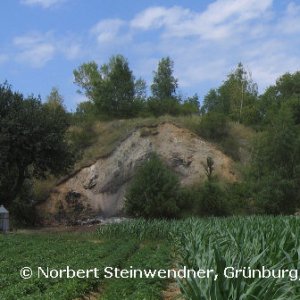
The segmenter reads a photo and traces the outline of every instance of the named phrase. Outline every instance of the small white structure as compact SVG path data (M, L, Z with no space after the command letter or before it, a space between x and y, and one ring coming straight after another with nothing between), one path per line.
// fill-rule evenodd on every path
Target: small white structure
M9 230L9 213L2 204L0 207L0 232L7 233Z

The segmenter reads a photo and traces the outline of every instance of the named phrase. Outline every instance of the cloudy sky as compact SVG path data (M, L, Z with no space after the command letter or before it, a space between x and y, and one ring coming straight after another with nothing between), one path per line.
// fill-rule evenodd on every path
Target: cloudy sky
M100 64L106 62L111 55L122 54L127 58L135 76L144 78L150 86L153 73L160 58L169 56L175 61L175 74L179 81L180 92L185 96L197 93L202 99L209 89L220 85L230 71L240 62L250 71L261 92L284 72L293 72L300 69L300 0L217 0L213 1L203 0L153 0L1 0L0 17L0 82L8 81L13 87L27 95L31 94L38 95L45 99L53 86L58 87L69 109L74 111L77 103L84 99L76 93L77 88L73 83L72 71L82 63L94 60Z

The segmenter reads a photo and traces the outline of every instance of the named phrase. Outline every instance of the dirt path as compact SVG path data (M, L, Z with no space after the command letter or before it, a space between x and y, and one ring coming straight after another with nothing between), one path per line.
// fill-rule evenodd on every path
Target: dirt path
M27 234L52 233L58 233L71 232L75 233L88 232L94 232L99 228L100 224L94 224L94 225L74 226L63 226L65 225L46 227L35 228L25 229L18 229L12 232L17 233Z
M180 288L179 288L177 283L174 281L172 281L167 287L167 289L162 292L162 299L165 300L182 300L184 299L180 296L181 294Z

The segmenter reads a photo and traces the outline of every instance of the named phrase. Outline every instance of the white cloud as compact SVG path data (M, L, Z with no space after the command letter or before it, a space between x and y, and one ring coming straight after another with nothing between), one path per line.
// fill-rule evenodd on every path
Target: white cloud
M284 16L280 22L278 28L279 31L286 34L293 34L300 33L300 5L297 5L293 2L291 2L287 7L286 11Z
M296 49L300 48L300 41L298 37L300 30L300 6L288 1L286 11L279 11L274 9L272 0L217 0L208 5L204 11L199 12L178 6L172 7L157 6L148 8L137 14L130 22L130 26L136 35L143 35L148 32L156 37L152 44L147 42L148 49L144 59L146 63L154 57L160 57L170 55L175 62L175 71L179 79L179 84L184 87L196 87L205 82L220 82L225 79L227 74L241 61L245 66L250 68L254 79L258 82L261 91L268 85L273 84L278 77L287 71L294 72L300 64L300 59ZM146 48L143 44L134 43L135 39L133 37L133 49ZM139 59L137 69L142 69L143 61Z
M170 27L179 23L180 22L185 22L192 17L193 14L188 9L184 9L180 7L176 7L168 8L157 6L159 7L151 7L143 11L136 16L131 22L131 26L134 28L145 30L161 28L162 27Z
M287 3L286 11L279 11L273 8L273 0L215 0L202 11L198 11L178 6L169 7L161 6L152 6L136 14L131 20L113 19L102 20L92 28L92 32L100 46L109 45L117 53L120 47L117 41L123 40L122 54L127 51L134 59L132 64L137 76L141 75L149 81L152 79L152 71L156 68L158 60L164 56L169 56L175 61L175 74L179 79L179 85L184 88L192 88L196 89L204 83L212 87L221 83L229 72L233 70L240 61L252 71L253 79L257 81L261 91L268 85L273 84L277 77L287 71L295 71L300 62L295 49L300 49L300 40L296 37L300 30L300 6L292 2ZM129 35L130 39L124 39Z
M27 35L16 37L14 40L14 45L18 47L21 51L17 55L17 60L21 62L27 63L36 68L42 67L49 61L54 57L56 50L55 46L51 41L51 34L49 33L43 35L39 33L32 33Z
M119 39L123 39L122 38L120 34L121 28L126 24L124 20L118 19L106 19L97 23L91 30L92 35L96 36L97 41L100 45L114 42Z
M40 43L42 43L49 38L50 34L51 33L45 33L47 34L43 35L37 32L32 32L34 33L27 34L23 36L21 36L15 37L13 41L15 45L24 48L29 48L34 46Z
M205 11L199 16L202 21L212 24L219 24L233 19L238 22L243 22L251 19L258 18L272 5L273 0L245 0L241 1L233 0L218 0L209 5L206 11Z
M75 59L79 57L85 57L103 62L109 55L121 53L128 57L131 65L137 77L141 75L150 82L152 78L152 71L156 68L158 60L164 56L169 56L175 61L175 74L179 79L179 86L197 91L205 84L211 87L218 86L226 76L240 61L252 71L253 79L258 82L261 89L274 82L277 77L287 71L295 71L300 64L300 59L297 52L300 47L300 41L298 37L300 32L300 4L287 0L286 9L280 11L273 6L273 0L214 0L202 12L179 6L154 6L144 9L128 20L116 18L101 20L86 33L90 33L80 39L76 36L58 36L53 33L39 34L30 34L15 38L14 43L19 50L16 56L18 60L36 67L43 66L57 55L62 55L68 59ZM29 0L34 3L39 0Z
M252 20L261 18L268 10L272 4L272 0L246 0L242 1L230 0L218 0L209 5L205 11L200 13L196 12L177 6L169 8L161 7L151 7L141 12L135 16L131 23L132 28L143 30L152 30L162 28L165 36L182 37L196 36L210 40L223 40L239 32L239 26Z
M271 54L265 57L261 57L258 59L248 62L248 65L260 86L261 91L271 84L275 83L276 79L277 79L282 75L287 72L291 72L292 73L297 71L297 68L300 64L300 58L293 56L289 57L282 53L274 53L276 54Z
M68 46L64 47L63 48L62 50L65 55L67 59L72 60L77 58L81 56L82 52L82 50L81 45L74 43Z
M81 39L74 35L67 35L63 37L56 37L55 40L57 47L57 51L61 53L69 60L74 60L83 56L86 52L83 48Z
M68 37L56 37L52 32L48 32L44 34L37 32L35 32L14 38L13 43L18 49L16 57L17 61L27 64L35 68L39 68L43 66L54 58L58 54L63 54L67 59L71 60L80 57L82 52L80 43L78 43L75 39Z
M53 45L44 43L45 44L40 44L35 46L34 48L28 49L22 52L18 57L19 61L28 63L37 68L42 67L49 61L54 57L55 49Z
M37 5L42 7L46 9L60 4L67 0L21 0L21 3L25 5L33 6Z

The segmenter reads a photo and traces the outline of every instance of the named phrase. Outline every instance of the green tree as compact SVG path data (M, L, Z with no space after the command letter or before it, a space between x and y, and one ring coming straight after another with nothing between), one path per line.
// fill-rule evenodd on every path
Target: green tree
M73 72L76 83L95 106L99 114L103 116L116 117L131 117L137 115L140 108L141 96L143 95L145 87L144 83L140 78L136 81L126 59L121 55L117 55L111 57L108 63L103 65L99 68L95 62L85 63Z
M198 200L198 213L203 216L224 216L228 214L228 206L224 195L224 191L221 188L218 182L215 180L210 179L210 180L205 181L198 194L199 199Z
M262 132L255 146L252 159L252 176L253 188L258 204L265 212L274 214L285 213L293 213L299 204L300 156L300 145L299 130L294 123L293 117L291 112L288 108L284 107L276 114L272 116L270 123L264 132Z
M234 120L242 122L245 118L249 120L255 117L245 116L245 111L250 112L249 108L256 104L257 96L257 84L253 81L251 73L246 71L242 64L239 63L236 69L228 75L226 80L223 83L218 89L211 89L207 95L205 96L204 101L202 112L219 112L229 116ZM251 112L253 115L253 110Z
M177 216L179 212L178 202L179 200L179 189L180 187L178 178L166 167L156 154L153 154L147 162L137 170L136 174L126 194L125 209L128 214L135 217L156 218L172 218Z
M69 125L67 114L62 110L53 109L47 105L43 105L40 100L33 97L25 99L23 95L13 91L7 83L0 86L0 197L5 202L9 204L20 192L23 186L24 181L29 178L43 178L50 174L58 175L66 172L74 164L74 156L65 138L65 134Z
M300 70L292 74L290 73L286 73L277 79L276 83L277 97L283 99L281 100L285 100L295 96L295 97L300 98Z
M180 109L180 105L179 100L176 96L176 92L178 85L178 80L173 76L174 66L174 62L168 57L161 59L158 64L158 69L154 73L153 82L151 86L152 97L148 100L149 108L155 115L170 114L178 114Z
M261 95L258 102L258 107L261 117L262 124L265 125L270 123L274 113L278 113L280 109L284 106L289 108L293 113L293 117L296 124L300 124L300 73L299 71L292 74L287 73L278 78L275 85L268 87L264 94Z
M147 91L146 93L147 87L146 81L141 78L140 78L135 81L135 97L138 101L139 100L143 102L146 101L147 95Z
M134 113L134 78L132 72L129 68L127 60L122 56L118 55L110 58L109 63L102 66L101 68L104 75L103 81L97 90L96 95L97 95L97 99L95 103L99 111L103 112L108 113L115 117L131 117Z
M228 136L229 128L227 118L224 114L217 112L210 112L201 117L201 119L199 125L197 129L197 133L204 138L216 141L219 141Z
M88 99L92 100L90 101L95 101L95 91L97 87L101 84L102 80L102 74L101 74L97 64L94 60L90 62L86 63L83 64L73 71L74 79L74 83L80 87L78 91L78 93L82 94L82 93L86 95Z
M178 86L178 80L173 76L174 62L168 57L161 59L158 64L158 68L156 72L154 72L153 84L151 85L151 89L153 97L162 100L170 98L175 97L176 93L176 90Z
M221 101L221 99L219 93L217 89L210 89L207 95L205 95L201 109L201 113L204 114L210 112L218 112L222 113L226 110Z
M77 117L83 120L89 120L89 119L93 120L95 115L95 108L94 104L90 101L83 101L78 104L76 108L75 118L76 120L76 116ZM88 116L89 118L86 117Z
M60 109L65 110L64 104L64 100L62 95L59 92L58 88L54 87L51 90L50 94L47 96L45 105L49 107L50 108L56 109Z
M200 113L200 109L199 98L197 94L193 95L195 96L189 97L181 104L181 114L186 115L198 114Z

